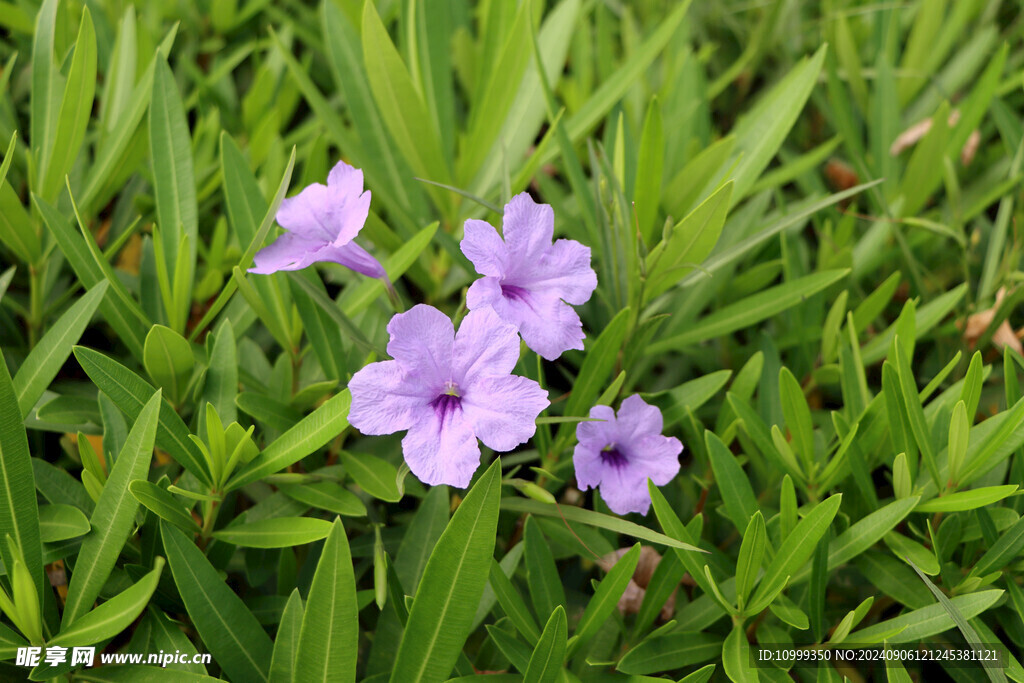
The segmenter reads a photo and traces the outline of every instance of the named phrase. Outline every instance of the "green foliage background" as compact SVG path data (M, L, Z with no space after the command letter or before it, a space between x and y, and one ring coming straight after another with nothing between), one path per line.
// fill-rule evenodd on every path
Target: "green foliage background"
M1023 357L994 335L1003 321L1019 325L1024 56L1019 5L1000 0L920 0L905 3L424 0L125 2L120 0L0 1L0 229L0 553L0 674L5 680L178 681L448 680L592 681L633 676L688 680L1024 680L1024 499ZM383 261L405 304L423 301L456 315L474 272L457 247L465 218L500 221L500 205L523 189L554 207L557 233L591 246L600 287L582 312L587 348L549 364L526 352L517 370L548 387L554 403L530 445L499 460L488 454L469 492L424 487L405 474L398 437L365 438L347 427L347 378L382 353L392 308L382 285L330 264L292 274L246 275L255 252L275 235L274 216L283 197L324 177L339 157L363 169L374 203L361 239ZM658 405L685 446L681 476L653 494L653 513L623 520L574 488L571 458L576 418L633 392ZM999 643L1006 668L919 663L752 669L750 647ZM12 660L25 645L212 654L209 665L20 668ZM642 556L637 542L663 554L636 613L615 609ZM903 132L926 120L928 132L902 151L892 147ZM633 548L607 573L594 560L620 548ZM987 310L991 319L965 338L967 317ZM670 620L658 614L678 584Z

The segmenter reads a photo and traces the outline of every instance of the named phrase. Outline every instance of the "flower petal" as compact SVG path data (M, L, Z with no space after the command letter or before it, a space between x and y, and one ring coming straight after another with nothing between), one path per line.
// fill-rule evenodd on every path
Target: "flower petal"
M512 198L504 207L503 224L503 235L510 257L518 262L538 261L550 246L553 238L554 216L552 206L545 204L536 204L528 193L524 192Z
M563 300L571 304L579 305L588 302L597 285L597 277L591 265L591 249L573 240L559 239L547 250L542 258L534 264L523 264L527 268L517 271L514 279L516 283L535 290L542 289L555 293Z
M594 405L589 412L589 418L603 421L593 421L581 422L577 424L576 433L578 442L595 448L599 450L612 443L619 442L619 432L614 411L611 407L603 405Z
M452 321L443 313L430 305L420 304L406 312L393 316L387 328L391 338L386 349L408 374L418 376L424 386L428 386L437 393L442 392L445 382L452 378L452 357L454 341L454 327Z
M508 248L493 226L482 220L470 219L465 221L464 228L464 236L460 244L460 248L467 258L474 264L476 271L482 275L491 276L500 276L506 273L508 258Z
M352 398L348 418L349 423L364 434L371 435L389 434L409 428L419 420L419 416L430 410L429 401L435 396L430 389L416 383L415 379L408 376L395 361L383 361L370 364L355 373L348 385Z
M502 321L492 308L482 308L469 312L462 321L455 337L454 350L454 379L467 390L480 378L507 375L513 370L520 356L520 346L516 328L512 325Z
M354 167L343 161L339 161L330 171L328 177L328 186L332 191L344 196L357 196L363 191L364 183L364 178L362 170Z
M536 418L550 404L545 390L535 381L519 376L506 376L486 378L476 383L462 397L462 406L466 417L479 439L486 445L496 451L502 452L511 450L530 439L536 431Z
M414 424L403 439L402 446L405 459L414 475L421 481L430 485L445 484L459 488L467 488L480 462L480 452L476 437L462 410L457 409L449 413L443 423L433 411Z
M325 185L315 183L306 187L297 195L283 200L276 215L277 222L288 231L304 238L327 242L333 241L337 235L331 223L330 217L335 198L333 192Z
M577 485L582 491L591 488L596 488L600 485L604 472L605 466L600 457L602 447L596 446L589 442L580 441L574 448L573 461Z
M617 514L621 515L636 512L646 516L651 504L650 494L648 490L645 477L628 467L621 468L607 468L600 487L600 495L611 510Z
M635 472L643 479L650 478L655 485L662 486L670 482L678 473L680 469L680 463L678 457L683 449L681 442L676 437L667 437L660 434L653 434L641 438L637 441L631 443L626 447L628 463L627 467Z
M288 271L302 269L319 260L320 250L326 245L322 240L311 239L295 233L287 232L278 237L274 242L257 252L254 257L254 265L247 271L256 274L269 274L284 270Z
M647 435L660 435L663 428L663 419L661 411L655 406L647 404L637 393L626 398L622 403L617 413L617 417L623 434L623 439L638 439Z
M524 341L529 347L547 360L554 360L567 350L574 349L582 350L585 336L579 316L573 309L554 294L521 290L512 298L506 297L510 310L514 311L514 318L518 318L518 327Z
M340 246L330 245L323 250L323 260L331 261L342 265L358 273L371 277L387 280L387 275L385 270L378 260L357 243L352 241Z

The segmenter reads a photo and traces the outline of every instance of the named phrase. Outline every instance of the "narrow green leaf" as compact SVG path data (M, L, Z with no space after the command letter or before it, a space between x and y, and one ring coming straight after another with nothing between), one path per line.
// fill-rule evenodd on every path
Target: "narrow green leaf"
M262 453L255 458L228 482L225 490L232 490L261 479L285 468L319 449L342 432L348 425L347 416L351 398L347 389L325 402L264 449Z
M38 160L42 180L39 186L40 195L51 201L55 199L64 183L64 178L76 160L83 142L93 106L96 82L97 51L96 36L90 12L86 6L83 11L73 56L60 107L53 143L52 152L49 156Z
M121 364L92 349L77 346L73 349L76 359L96 386L113 401L116 406L130 418L137 419L147 401L153 395L154 387ZM163 400L161 404L157 429L157 445L168 452L175 460L203 482L210 483L210 476L205 461L197 446L188 438L189 430L170 404Z
M751 606L757 604L778 586L783 577L794 576L808 560L814 551L817 543L826 533L840 507L842 495L836 494L819 503L799 522L794 530L782 543L777 550L774 558L767 568L750 602Z
M256 619L238 596L221 578L205 556L182 532L165 522L161 522L161 533L173 577L188 613L204 645L227 676L234 680L247 681L266 681L273 648L272 642Z
M624 519L573 506L545 503L530 499L514 497L501 498L501 509L506 511L554 517L605 529L669 547L692 551L706 552L698 548Z
M638 542L624 555L616 563L598 585L576 627L574 636L569 646L569 657L579 650L578 648L595 636L597 632L615 609L621 596L632 578L639 560L641 547Z
M340 519L336 519L331 527L313 577L304 614L296 656L295 680L308 681L354 681L356 676L358 636L358 610L352 562L345 530Z
M533 517L527 517L524 533L525 555L529 591L536 615L551 615L558 606L564 606L566 602L563 586L548 543Z
M70 307L33 348L14 376L13 382L22 416L26 417L50 383L56 376L71 353L73 345L78 341L102 301L109 285L104 281L91 288L75 304Z
M41 540L46 543L51 543L81 536L91 531L88 518L78 508L64 504L52 504L39 506L39 519Z
M304 613L303 601L296 587L290 594L281 617L275 639L269 677L269 683L293 683L295 676L296 656Z
M156 588L165 563L164 559L158 556L155 560L153 569L130 587L64 626L59 633L48 643L66 647L91 645L112 638L132 624L144 610Z
M722 654L722 664L727 676L735 683L756 683L759 679L758 671L750 666L749 644L742 623L736 623L723 643Z
M691 326L689 330L669 338L653 342L645 350L647 355L662 353L711 339L748 327L801 303L808 297L825 289L848 275L850 269L838 269L819 272L778 285L717 310Z
M562 668L566 650L567 629L566 616L563 608L560 604L552 613L534 649L524 676L524 683L554 683L557 679Z
M243 524L236 524L213 532L213 537L238 546L260 548L281 548L308 544L327 537L333 525L325 520L305 517L277 517Z
M390 463L373 455L365 454L353 454L342 450L339 455L346 471L359 487L374 497L387 502L397 502L403 498L396 485L397 469Z
M9 534L26 568L34 583L36 595L43 596L44 582L39 516L33 473L26 434L14 387L5 362L0 354L0 529L4 535ZM14 567L17 556L8 543L0 542L0 558L8 569Z
M115 461L90 520L93 530L84 541L69 585L62 621L64 628L72 624L86 613L98 597L132 531L139 502L129 493L129 482L146 478L152 458L158 419L158 411L162 402L162 393L158 390L153 393L140 412L121 451Z
M431 554L416 592L404 634L396 656L390 680L403 683L441 680L449 676L468 635L471 623L486 582L495 540L500 498L500 461L496 460L479 480L459 506Z
M1018 485L1008 485L985 487L958 492L933 498L919 504L915 510L917 512L954 512L974 509L989 505L1005 498L1013 494L1018 490Z
M705 431L705 443L717 485L729 517L738 531L746 529L752 516L758 511L759 507L749 479L733 455L717 435L710 431Z
M859 644L869 645L881 642L880 636L884 636L891 643L913 643L948 630L956 624L941 604L936 603L919 609L914 610L854 632L848 636L845 642L850 645ZM1003 594L1004 590L987 590L951 598L951 602L967 620L979 615L997 602Z
M187 533L200 533L199 525L186 510L184 506L165 489L151 482L141 479L130 481L129 490L137 501L159 517L173 524Z

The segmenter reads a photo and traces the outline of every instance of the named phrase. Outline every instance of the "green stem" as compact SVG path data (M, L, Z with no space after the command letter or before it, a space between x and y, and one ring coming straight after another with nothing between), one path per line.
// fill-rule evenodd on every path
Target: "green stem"
M43 311L43 281L46 269L31 264L29 268L30 280L30 300L28 321L29 347L33 349L41 335L44 314Z

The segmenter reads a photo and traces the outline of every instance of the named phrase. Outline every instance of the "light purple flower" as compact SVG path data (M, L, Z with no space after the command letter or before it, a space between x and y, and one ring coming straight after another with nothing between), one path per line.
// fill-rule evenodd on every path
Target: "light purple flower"
M424 483L467 487L481 459L477 438L495 451L509 451L534 436L536 416L549 405L546 391L531 379L510 374L519 359L519 340L514 327L501 321L491 309L472 311L465 316L456 335L451 319L435 308L421 304L393 317L387 326L390 337L387 351L395 360L372 363L356 373L348 384L352 398L348 421L364 434L379 435L409 430L402 442L403 452L411 471Z
M466 220L461 249L483 277L472 284L467 293L467 306L471 311L491 306L501 319L516 326L526 344L545 359L553 360L569 349L583 349L584 334L579 316L568 304L580 305L588 301L597 285L596 275L591 266L591 249L573 240L560 239L552 243L554 218L551 205L536 204L526 192L513 197L503 210L503 239L491 225L483 220Z
M298 195L283 200L276 216L277 222L287 231L274 242L256 253L250 273L268 274L283 270L300 270L316 262L334 262L371 277L386 279L386 272L377 260L353 240L362 228L368 216L371 193L363 190L363 175L361 171L340 160L329 173L327 186L315 183L304 188Z
M589 416L604 422L580 422L577 427L577 443L573 458L578 486L583 490L600 487L601 496L612 511L618 514L633 512L647 513L651 503L647 482L648 477L657 486L666 485L680 470L678 456L682 450L682 444L677 438L662 436L663 418L659 409L646 403L639 395L632 395L623 401L617 415L609 406L598 405L591 408Z

